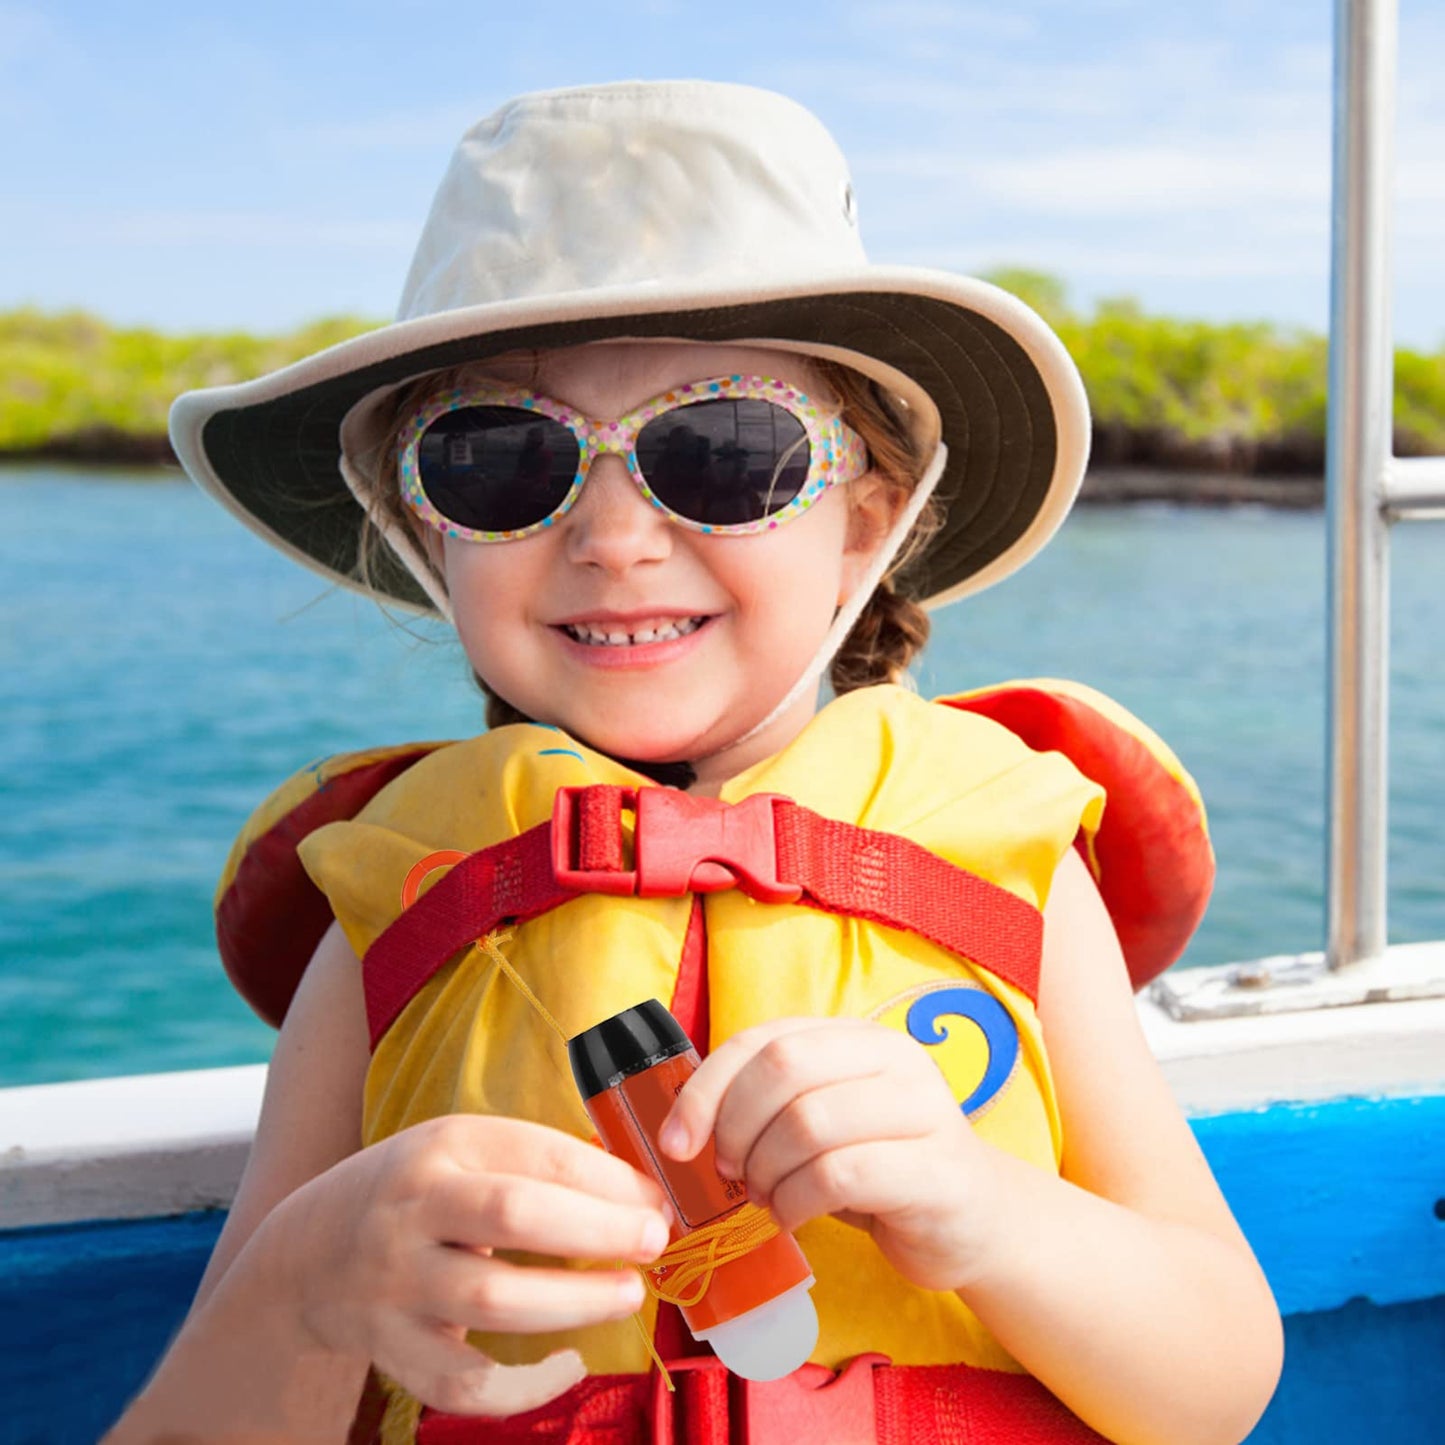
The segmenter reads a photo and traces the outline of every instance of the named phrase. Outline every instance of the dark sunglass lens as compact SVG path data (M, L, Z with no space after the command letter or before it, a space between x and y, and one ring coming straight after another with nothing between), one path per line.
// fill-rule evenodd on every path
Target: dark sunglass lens
M418 450L418 467L423 490L435 509L449 520L469 530L493 532L516 531L541 521L558 509L571 488L579 463L579 447L573 434L561 423L522 408L477 405L445 413L424 431Z
M731 526L760 520L780 511L798 495L808 478L811 451L801 422L783 408L765 400L720 398L700 401L662 414L643 427L637 442L638 464L657 498L671 510L688 519L713 526Z

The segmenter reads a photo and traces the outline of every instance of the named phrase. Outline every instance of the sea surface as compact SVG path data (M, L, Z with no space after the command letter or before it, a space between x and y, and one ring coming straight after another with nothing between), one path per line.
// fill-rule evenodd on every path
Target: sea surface
M268 550L217 506L175 475L9 468L0 481L0 1085L255 1062L267 1057L273 1037L229 988L211 941L211 894L233 838L252 808L291 772L332 751L479 731L482 708L457 651L437 629L399 623ZM1110 693L1160 731L1197 777L1209 807L1220 873L1213 904L1183 966L1319 948L1323 937L1323 520L1320 514L1151 507L1077 510L1048 549L1019 575L939 615L919 681L926 694L1032 675L1074 677ZM1397 942L1445 935L1445 526L1402 527L1395 536L1389 937Z

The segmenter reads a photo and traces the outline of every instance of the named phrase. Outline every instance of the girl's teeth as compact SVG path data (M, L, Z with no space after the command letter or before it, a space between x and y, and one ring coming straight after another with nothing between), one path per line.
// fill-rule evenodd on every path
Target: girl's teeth
M574 639L588 645L603 646L616 646L639 645L676 639L694 632L701 624L702 618L688 618L651 627L643 627L632 633L619 630L605 630L586 624L568 625L565 629Z

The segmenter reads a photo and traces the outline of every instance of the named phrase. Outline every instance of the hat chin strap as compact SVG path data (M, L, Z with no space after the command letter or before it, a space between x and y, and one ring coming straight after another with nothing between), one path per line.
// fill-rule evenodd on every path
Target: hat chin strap
M765 717L719 752L729 750L754 737L792 707L806 692L816 689L823 674L830 665L905 541L937 485L947 462L947 448L940 440L930 462L901 512L852 593L839 609L811 662L790 689Z

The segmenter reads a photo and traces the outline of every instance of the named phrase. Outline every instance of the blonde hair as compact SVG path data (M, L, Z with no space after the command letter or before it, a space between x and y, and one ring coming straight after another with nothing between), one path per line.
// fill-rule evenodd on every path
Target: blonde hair
M934 535L943 518L931 497L831 662L829 680L837 695L880 683L906 683L909 667L930 636L930 620L922 607L896 589L894 580ZM892 514L896 514L918 485L926 460L896 405L875 381L839 363L810 357L810 365L839 404L844 421L864 439L875 476L883 483ZM415 539L428 571L440 589L443 580L423 543L427 529L401 497L395 460L397 442L404 420L432 395L464 385L478 376L476 364L431 373L396 392L391 419L376 454L376 481L362 525L359 547L359 573L370 583L381 557L389 551L385 533L401 527ZM486 700L486 722L489 728L531 720L493 691L485 679L472 673ZM542 353L533 352L529 384L535 384Z

